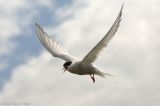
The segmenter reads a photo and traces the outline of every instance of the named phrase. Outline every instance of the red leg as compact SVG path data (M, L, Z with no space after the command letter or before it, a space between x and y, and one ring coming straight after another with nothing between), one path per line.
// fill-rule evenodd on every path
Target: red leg
M91 75L90 73L90 76L93 81L94 84L95 82L94 74ZM92 75L93 75L93 76L92 77Z
M93 77L93 83L95 83L94 73L92 79Z

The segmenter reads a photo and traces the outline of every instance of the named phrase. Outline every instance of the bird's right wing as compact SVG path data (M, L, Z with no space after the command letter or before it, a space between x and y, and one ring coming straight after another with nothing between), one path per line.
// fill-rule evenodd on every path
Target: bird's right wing
M70 55L69 54L65 49L61 46L52 38L41 28L39 24L36 23L37 34L39 39L41 43L54 57L58 57L66 61L71 61L71 62L76 60L76 58Z
M100 52L105 48L106 48L109 42L115 34L117 31L121 21L122 12L123 6L123 4L118 15L114 23L110 29L107 33L97 45L83 58L82 62L85 63L93 63L97 58Z

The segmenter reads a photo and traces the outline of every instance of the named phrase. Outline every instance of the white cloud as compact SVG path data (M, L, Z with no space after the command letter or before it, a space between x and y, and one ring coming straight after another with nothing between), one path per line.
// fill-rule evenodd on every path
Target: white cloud
M16 42L13 42L12 39L13 38L15 37L25 35L22 33L24 33L22 29L25 27L30 25L34 18L38 13L38 9L32 9L38 5L39 6L49 6L50 8L51 4L53 7L53 1L49 0L35 0L34 2L31 0L0 0L0 13L1 11L0 18L0 53L0 57L6 56L11 54L13 50L17 47ZM0 65L0 70L3 70L9 66L8 62L5 60L1 60ZM21 16L20 11L25 11L25 10L27 11L27 15L26 13L22 15ZM26 32L31 32L29 31L27 31L28 29L27 30L26 28Z
M27 60L27 62L15 68L11 79L3 89L0 96L0 100L9 101L16 101L18 102L23 101L30 102L34 106L45 106L43 105L52 106L86 106L90 105L95 106L99 105L104 106L108 105L111 106L157 106L160 104L159 99L160 98L159 93L160 85L158 82L160 81L159 74L159 55L160 51L158 50L159 46L159 29L157 28L160 24L158 20L160 17L157 13L159 13L159 5L158 0L149 1L141 0L143 1L128 0L125 4L122 23L116 35L110 43L108 47L107 52L103 54L103 58L101 58L95 63L100 67L107 72L120 74L120 76L124 76L124 81L122 81L117 79L105 80L96 76L96 83L93 85L89 76L80 76L69 74L70 73L61 74L62 62L58 61L58 59L54 58L48 53L43 53L39 56ZM59 10L60 14L59 17L63 17L67 15L71 16L63 23L56 28L53 32L58 36L57 40L61 41L65 46L67 48L76 55L84 56L86 52L94 46L104 35L114 21L119 10L121 3L115 0L111 1L101 0L101 2L94 0L91 1L74 3L73 6L65 7L65 9ZM65 15L60 15L65 11L69 12Z
M33 2L34 1L26 0L0 0L0 13L1 11L0 18L0 30L1 28L0 35L0 55L8 54L12 52L16 46L11 40L13 37L22 35L24 35L19 33L22 33L22 25L25 26L27 26L30 21L32 21L37 12L36 11L38 10L32 10L34 6L39 5L43 6L47 6L51 5L51 1L49 0L44 1L42 0L37 0ZM24 16L24 17L20 15L19 11L27 10L27 15Z

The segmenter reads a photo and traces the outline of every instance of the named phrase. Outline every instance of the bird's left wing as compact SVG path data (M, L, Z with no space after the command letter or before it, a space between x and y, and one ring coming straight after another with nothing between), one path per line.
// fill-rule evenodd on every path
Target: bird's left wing
M122 13L123 5L122 5L121 9L114 23L110 29L100 42L84 57L82 61L82 62L87 63L93 63L96 59L97 58L99 53L105 48L107 47L108 43L115 34L120 24L121 20Z
M36 23L37 34L39 39L41 43L54 57L58 57L66 61L71 61L72 62L76 60L78 60L73 56L69 55L69 53L60 45L52 38L41 28L39 24Z

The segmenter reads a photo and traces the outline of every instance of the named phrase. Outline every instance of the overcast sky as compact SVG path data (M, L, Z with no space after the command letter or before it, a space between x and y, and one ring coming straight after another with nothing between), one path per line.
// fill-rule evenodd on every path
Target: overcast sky
M160 56L160 0L81 0L5 0L0 0L0 79L0 105L11 106L93 106L159 106L160 104ZM82 59L89 51L107 32L113 23L117 16L123 2L124 2L124 6L121 24L116 34L109 44L106 50L95 63L103 71L120 76L122 78L110 78L106 79L96 76L96 83L94 84L89 76L84 76L74 75L67 72L63 74L62 71L64 61L53 57L48 53L40 43L36 35L35 26L35 22L39 23L45 30L51 36L72 54Z

